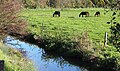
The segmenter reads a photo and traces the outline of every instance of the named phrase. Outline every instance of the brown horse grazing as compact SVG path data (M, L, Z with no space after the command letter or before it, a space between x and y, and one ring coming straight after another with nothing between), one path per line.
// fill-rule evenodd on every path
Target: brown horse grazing
M55 11L53 14L53 18L56 14L56 16L60 17L60 11Z
M84 14L87 18L89 16L89 12L85 11L87 12L81 12L79 15L80 18L81 14L83 18Z
M98 11L93 15L96 16L100 16L100 12Z

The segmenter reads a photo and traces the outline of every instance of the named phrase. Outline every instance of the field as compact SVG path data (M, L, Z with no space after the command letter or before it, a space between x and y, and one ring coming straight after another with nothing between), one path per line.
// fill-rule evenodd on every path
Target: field
M81 36L83 32L86 32L86 30L89 34L90 38L94 41L100 40L102 43L104 39L104 33L107 32L108 32L109 37L110 35L110 29L109 29L111 25L110 24L106 24L106 22L110 21L113 17L112 18L112 13L115 11L109 11L106 13L104 9L102 8L85 8L83 9L63 9L59 12L61 12L61 16L59 17L51 17L54 15L52 15L55 10L56 9L24 9L20 14L20 16L25 19L26 19L26 20L29 24L29 31L33 33L34 34L41 36L46 35L53 37L58 36L65 37L69 38L77 36ZM89 17L79 17L79 13L83 11L87 11L91 14L90 15ZM98 17L95 17L94 15L96 11L100 11L101 13L102 14ZM120 17L118 17L114 20L117 22L120 22ZM106 14L104 14L105 12Z

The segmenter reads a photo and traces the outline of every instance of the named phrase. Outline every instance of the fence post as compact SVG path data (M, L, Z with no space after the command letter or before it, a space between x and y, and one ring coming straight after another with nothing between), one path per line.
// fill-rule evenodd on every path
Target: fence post
M107 32L105 32L104 41L104 46L107 46L107 37L108 39L107 35L108 36Z
M4 60L0 60L0 71L4 71Z

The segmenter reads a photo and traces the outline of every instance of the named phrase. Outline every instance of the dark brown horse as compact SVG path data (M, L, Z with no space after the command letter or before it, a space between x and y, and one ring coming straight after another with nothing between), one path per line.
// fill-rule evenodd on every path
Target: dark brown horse
M98 11L93 15L96 16L100 16L100 12Z
M53 18L56 14L56 16L60 17L60 11L55 11L53 14Z
M80 18L81 16L81 14L83 18L84 14L87 18L89 16L89 12L85 11L87 12L81 12L79 15Z

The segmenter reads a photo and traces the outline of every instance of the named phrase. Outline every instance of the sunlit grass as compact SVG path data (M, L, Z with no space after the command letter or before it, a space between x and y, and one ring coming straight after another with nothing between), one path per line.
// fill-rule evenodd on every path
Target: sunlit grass
M106 24L106 22L110 21L112 17L112 13L114 12L110 11L104 15L105 12L104 9L100 8L86 8L84 9L65 9L61 10L61 17L52 17L52 15L55 10L56 9L34 9L36 10L32 9L24 9L20 15L21 16L27 20L30 26L29 27L29 31L40 36L43 34L50 35L50 36L54 36L59 33L62 37L66 36L70 37L77 36L81 36L82 32L87 31L89 34L91 39L95 40L96 39L100 39L102 42L104 39L104 33L106 32L110 33L110 29L109 31L110 25ZM90 12L90 17L78 17L80 12L82 11L86 11ZM94 13L97 11L100 11L101 13L100 17L94 17ZM116 18L116 21L119 22L120 22L120 18ZM33 25L35 26L32 26Z

